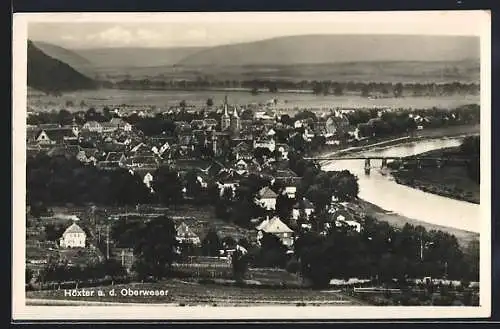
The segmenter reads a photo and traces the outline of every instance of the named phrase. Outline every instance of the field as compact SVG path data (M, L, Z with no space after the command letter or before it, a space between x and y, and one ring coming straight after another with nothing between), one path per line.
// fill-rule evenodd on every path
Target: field
M206 284L173 279L155 283L140 283L91 288L86 289L97 295L97 289L104 291L106 296L100 297L96 296L80 297L64 296L64 290L40 291L31 291L26 293L27 303L31 299L35 299L37 304L41 304L40 300L47 300L47 304L52 304L58 300L71 300L81 302L86 301L118 303L156 303L189 306L201 305L226 306L256 306L269 304L278 305L295 305L299 304L314 305L362 305L359 301L341 294L335 291L317 291L305 289L287 289L253 288L211 284ZM168 291L167 295L159 296L124 296L120 293L122 289L128 290L129 288L133 291L143 290ZM116 296L109 296L109 291L114 289Z
M365 98L358 95L349 95L339 96L329 95L325 96L306 93L284 93L278 94L264 93L253 95L247 91L167 91L133 90L102 89L94 91L82 91L66 93L59 97L46 95L34 92L30 92L28 96L28 106L35 110L59 110L63 108L74 111L87 110L90 105L100 109L105 106L116 107L132 106L147 109L155 107L159 110L165 110L172 106L178 106L181 101L185 100L188 106L205 106L207 99L212 98L216 106L222 104L226 94L230 104L264 104L274 97L278 99L277 108L285 112L294 112L298 108L354 108L377 107L406 108L454 108L462 105L473 104L479 104L479 96L456 96L385 98L373 99ZM65 106L69 100L76 105L72 107ZM85 102L85 106L79 107L81 101Z
M95 74L108 80L139 79L172 80L195 80L201 77L207 77L221 81L226 80L277 79L291 81L314 80L334 80L340 82L383 82L424 83L433 82L438 83L459 81L466 83L478 83L480 70L478 61L444 61L438 62L396 61L376 62L357 62L310 64L280 65L275 64L261 65L240 65L222 66L218 65L192 66L154 65L149 67L113 66L94 68Z

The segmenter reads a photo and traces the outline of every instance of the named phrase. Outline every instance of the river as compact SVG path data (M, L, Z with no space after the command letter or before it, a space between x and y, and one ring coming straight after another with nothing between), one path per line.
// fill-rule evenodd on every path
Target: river
M364 160L339 160L337 161L329 161L323 164L323 170L348 170L357 176L360 190L359 197L386 210L399 214L406 217L434 224L472 232L479 233L481 225L480 220L481 214L479 205L467 202L456 200L425 192L396 183L389 174L383 176L377 168L372 168L370 175L364 175ZM442 148L459 146L463 138L444 138L438 139L413 142L392 146L377 148L358 153L365 156L408 156ZM381 160L371 160L371 166L380 167Z

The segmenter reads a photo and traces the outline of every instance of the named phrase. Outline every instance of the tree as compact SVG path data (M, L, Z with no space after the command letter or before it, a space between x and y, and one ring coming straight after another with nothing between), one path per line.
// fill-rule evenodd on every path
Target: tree
M58 113L57 119L59 124L63 126L65 125L69 125L72 123L73 119L73 115L68 111L64 109L61 109Z
M247 270L248 262L248 255L238 248L232 253L231 259L234 279L239 283L244 279L245 274Z
M138 268L142 275L149 275L156 279L159 279L165 276L169 267L173 261L175 256L175 249L177 245L176 236L176 230L173 220L165 216L163 216L151 220L142 228L136 233L137 240L134 245L134 252L140 265Z
M336 84L334 88L334 94L335 96L339 96L343 95L343 90L341 85L340 84Z
M282 221L289 222L295 200L290 198L285 194L284 193L280 193L276 199L276 212L278 216Z
M87 121L91 121L96 120L97 114L97 110L96 112L95 108L92 107L88 109L85 114L85 120Z
M202 251L203 255L210 256L217 256L219 255L219 251L222 247L222 244L216 231L213 227L207 233L205 237L202 242Z
M213 100L212 98L208 98L206 104L208 107L212 107L214 104Z
M361 96L364 97L369 97L370 95L370 89L369 85L365 84L364 84L361 91Z
M395 97L401 97L403 92L403 87L402 83L397 83L394 88L393 93Z
M25 283L28 284L30 283L32 279L34 274L33 270L30 270L32 269L26 267L25 272Z
M257 260L258 265L264 267L277 267L284 268L288 259L286 254L287 248L276 235L265 232L263 232L263 235L260 241L261 247Z
M187 105L187 104L185 100L181 100L179 104L179 105L183 110Z
M112 119L112 115L111 111L109 107L105 106L103 109L103 115L106 120L106 121L110 121Z
M460 152L468 159L467 170L469 177L479 184L480 182L480 140L479 136L470 136L465 138L460 146Z
M221 242L223 247L228 249L232 249L236 247L237 243L237 242L233 237L229 236L225 236L222 240Z
M334 191L333 193L336 198L340 201L349 201L357 197L359 190L358 178L347 170L343 170L334 174L333 181L333 185L335 185Z
M157 194L161 203L168 204L177 204L181 201L182 197L182 183L177 173L170 168L165 166L158 168L153 176L155 178L152 182L153 189Z
M191 197L195 198L199 197L202 191L201 183L200 183L198 179L198 175L197 171L193 170L191 170L186 174L185 178L186 184L186 194Z

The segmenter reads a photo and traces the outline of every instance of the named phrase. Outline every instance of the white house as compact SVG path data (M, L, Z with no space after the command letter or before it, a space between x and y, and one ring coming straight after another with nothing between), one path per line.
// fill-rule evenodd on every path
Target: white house
M84 248L86 241L86 234L81 227L74 223L66 229L62 235L59 242L62 248Z
M259 204L263 207L268 210L273 210L276 208L276 204L277 194L268 187L263 187L258 193L259 198L258 203Z
M264 140L258 140L260 141L255 140L254 143L254 149L257 148L265 148L269 149L270 152L274 152L274 151L276 148L276 143L274 139L266 139Z
M257 226L257 242L263 237L263 232L267 233L272 234L278 237L284 245L288 247L292 246L294 241L293 234L294 232L284 223L277 217L273 217L272 219L267 219Z
M84 130L88 130L88 131L101 133L103 131L103 127L99 122L95 121L89 121L84 124L82 129Z
M303 199L299 201L293 206L292 211L292 219L297 220L300 216L301 211L303 211L306 217L308 220L314 211L314 207L310 201L305 198L303 198Z
M200 239L185 223L182 223L176 227L176 240L181 243L187 243L197 245L201 244L201 240Z

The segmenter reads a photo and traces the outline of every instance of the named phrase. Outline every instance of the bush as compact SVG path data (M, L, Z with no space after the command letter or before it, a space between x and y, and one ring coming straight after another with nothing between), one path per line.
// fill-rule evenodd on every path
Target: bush
M286 270L290 273L296 273L299 271L300 267L300 263L295 259L291 259L286 265Z

